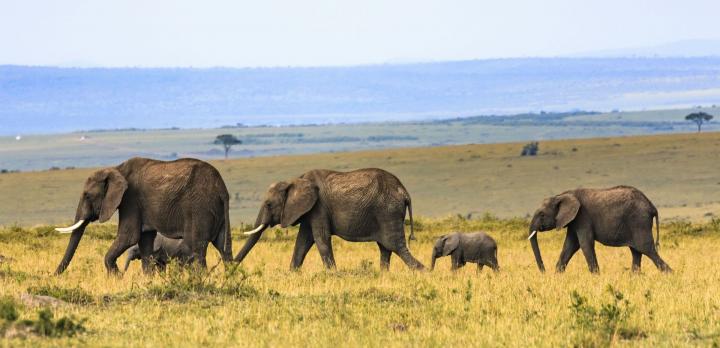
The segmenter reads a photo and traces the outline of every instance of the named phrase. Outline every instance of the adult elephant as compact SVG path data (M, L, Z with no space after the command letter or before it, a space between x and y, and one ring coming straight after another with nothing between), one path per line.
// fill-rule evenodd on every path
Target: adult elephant
M328 170L312 170L295 179L273 183L268 190L257 217L254 230L245 234L252 234L236 257L236 261L241 262L257 242L265 229L279 224L283 227L300 224L291 263L291 269L298 269L302 264L310 248L315 243L326 268L336 268L330 237L336 235L348 241L359 242L375 241L379 247L381 268L385 269L389 267L391 253L396 253L411 269L424 269L423 265L410 254L405 240L404 221L407 207L411 223L411 239L414 239L412 224L412 211L410 195L397 177L390 173L381 169L370 168L346 172L340 172Z
M567 191L544 200L541 206L535 213L531 221L529 238L539 270L545 271L537 240L537 232L567 227L567 232L562 251L556 266L556 272L563 272L568 262L578 249L582 249L590 271L594 273L599 272L594 246L595 241L610 246L628 246L632 254L632 271L640 271L642 254L648 256L655 264L658 269L664 272L672 272L671 268L662 260L657 252L652 233L653 218L655 218L657 227L657 239L659 243L659 221L657 209L643 193L634 187L624 186L618 186L606 189L579 189Z
M169 162L142 158L133 158L115 167L104 168L95 172L87 179L76 211L75 224L69 227L56 229L60 232L72 234L63 258L56 270L56 274L62 274L70 263L87 225L94 221L105 222L114 214L115 210L119 210L119 220L117 236L104 258L105 267L110 274L118 273L116 260L126 249L138 243L145 272L151 272L149 259L152 253L154 241L158 230L171 239L183 238L183 253L190 256L190 261L198 261L204 268L207 246L210 241L226 261L232 260L232 251L228 210L229 196L225 185L218 171L208 163L194 159L181 159Z

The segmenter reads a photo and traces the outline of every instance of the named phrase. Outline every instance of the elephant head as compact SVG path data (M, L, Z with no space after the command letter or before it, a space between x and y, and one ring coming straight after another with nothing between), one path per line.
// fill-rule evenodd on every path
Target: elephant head
M556 196L545 199L538 210L534 214L530 224L529 233L529 238L538 268L543 272L545 270L537 240L537 232L542 232L554 229L560 229L565 227L575 219L581 205L579 201L572 192L567 192Z
M460 235L456 234L445 235L441 236L436 242L432 253L431 270L433 270L436 262L436 258L445 256L449 255L457 249L460 243Z
M293 226L299 222L303 215L310 211L316 203L318 198L318 189L316 185L307 179L302 178L298 178L288 182L284 181L273 183L268 190L259 211L255 224L255 229L244 234L252 235L235 258L235 261L241 262L257 242L265 229L275 226L279 224L283 227Z
M141 256L139 246L135 245L127 250L126 262L123 271L126 272L130 265L130 264L133 260L137 260L141 259Z
M55 274L59 274L63 273L71 261L78 245L87 225L91 222L97 221L102 222L108 221L120 204L124 193L128 187L128 183L121 173L116 168L105 168L94 173L86 180L83 192L80 198L75 217L75 224L69 227L55 229L59 232L64 233L72 233L70 240L62 260L56 269Z

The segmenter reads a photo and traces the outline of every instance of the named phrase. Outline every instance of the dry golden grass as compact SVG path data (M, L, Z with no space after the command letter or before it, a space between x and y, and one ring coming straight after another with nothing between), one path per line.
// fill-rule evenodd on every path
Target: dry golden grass
M101 261L115 235L114 224L91 225L68 271L60 277L51 276L67 243L67 237L53 234L50 225L30 228L8 227L16 222L23 226L65 223L71 219L84 180L93 169L7 174L0 176L0 248L0 254L13 260L0 262L0 300L4 295L17 301L22 293L50 287L61 296L75 295L76 303L54 308L55 315L86 319L87 332L74 337L0 340L2 346L194 346L205 345L292 346L584 346L633 345L645 346L720 345L720 274L716 272L720 251L720 220L710 218L720 215L720 133L541 142L541 155L535 158L519 158L520 144L475 145L261 158L216 162L234 197L231 207L236 252L244 241L237 239L241 223L253 220L261 197L270 182L289 178L316 167L344 170L365 167L382 167L400 176L413 198L417 218L419 240L410 244L412 253L428 266L433 239L450 231L487 230L498 242L502 273L477 272L472 264L453 275L447 258L441 259L435 272L412 272L394 255L389 272L379 272L379 253L374 243L351 243L333 239L338 271L325 271L314 247L300 272L288 271L296 230L269 230L236 273L220 265L206 276L172 267L167 273L150 277L142 275L136 263L123 278L107 277ZM578 186L601 187L618 184L634 185L644 191L659 208L662 225L662 256L676 271L671 275L660 274L646 257L641 275L630 273L631 256L628 249L597 246L601 275L590 275L580 252L573 258L565 274L538 273L526 237L525 219L496 220L483 215L487 212L503 217L526 216L547 196ZM558 256L564 232L551 232L539 236L546 264L551 269ZM21 319L34 319L38 309L19 306ZM473 219L437 217L473 212ZM216 252L210 252L209 265L218 264ZM673 221L669 217L689 217L695 222Z
M447 258L441 259L434 272L412 272L394 255L389 272L379 272L379 254L374 243L350 243L334 238L338 271L324 271L316 249L312 249L301 272L288 271L295 230L269 230L242 266L247 278L225 275L221 264L203 281L190 281L182 271L173 267L166 273L149 277L141 274L139 264L134 264L123 278L106 277L102 262L114 225L92 226L67 272L58 278L51 275L68 240L55 234L43 238L33 229L0 230L0 251L14 261L0 265L0 296L18 297L32 287L55 286L66 290L79 287L91 303L69 304L55 309L56 316L67 315L85 319L86 333L70 338L38 338L4 340L2 346L47 346L70 345L109 346L197 346L201 345L290 346L587 346L632 345L646 346L713 345L720 344L720 273L715 271L720 253L720 221L701 225L677 223L663 225L662 257L676 270L672 275L661 274L646 257L641 275L630 272L631 255L627 248L596 247L602 274L590 275L581 253L577 254L564 274L538 273L527 241L524 220L464 219L453 217L440 220L420 219L419 241L411 243L411 251L427 266L434 238L451 230L488 230L497 240L502 271L497 275L486 269L478 274L471 263L453 275ZM558 255L564 232L541 233L540 240L547 264L552 265ZM589 304L572 309L573 291L586 298ZM35 318L36 309L24 307L20 310L21 318ZM619 291L624 299L616 304L611 291ZM210 264L217 265L217 254L211 251ZM590 306L599 312L593 316L585 314ZM235 239L235 250L243 242Z
M254 221L260 201L271 181L291 179L313 168L345 170L367 167L379 167L389 170L401 179L412 195L415 214L436 217L451 213L478 213L491 212L503 217L524 216L533 212L543 198L576 187L606 187L621 184L636 186L647 194L660 210L661 217L687 217L696 220L708 220L709 214L720 215L720 133L713 133L607 138L540 142L540 156L531 158L518 156L523 144L518 143L453 146L291 156L266 157L212 162L221 172L231 194L231 219L234 224ZM77 169L0 175L0 225L25 224L70 223L85 179L93 169Z

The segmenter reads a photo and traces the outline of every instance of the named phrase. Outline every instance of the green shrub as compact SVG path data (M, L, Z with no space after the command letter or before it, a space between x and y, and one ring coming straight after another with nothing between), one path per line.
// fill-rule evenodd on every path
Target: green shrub
M31 327L33 332L40 336L53 337L72 337L86 331L84 324L86 320L85 319L77 320L71 317L63 317L57 320L58 321L53 320L54 315L50 309L46 308L38 311L38 320L25 320L20 324Z
M645 333L641 330L627 325L628 319L632 311L629 301L625 298L624 294L608 284L606 290L610 297L610 301L602 303L597 307L589 303L588 299L576 291L571 292L571 303L570 308L573 316L575 328L579 329L580 336L578 345L583 346L605 346L610 344L618 338L625 339L641 338L646 337Z
M260 275L260 273L248 273L240 264L226 264L224 272L218 277L213 277L214 268L208 271L194 267L182 267L174 263L170 263L165 272L159 274L161 281L147 288L148 294L152 297L159 300L174 300L183 301L207 295L227 295L243 298L255 295L259 292L247 282L251 277Z
M10 322L16 321L20 317L17 309L17 304L13 298L9 296L4 296L0 298L0 319Z

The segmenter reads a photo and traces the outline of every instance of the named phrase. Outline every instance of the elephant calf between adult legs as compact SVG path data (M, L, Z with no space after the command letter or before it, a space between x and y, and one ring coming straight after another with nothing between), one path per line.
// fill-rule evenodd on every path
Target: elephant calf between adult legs
M451 269L454 270L464 266L467 262L478 264L478 270L481 270L484 265L491 267L495 272L499 272L499 265L497 259L497 244L492 238L483 232L467 233L460 233L457 232L441 236L436 242L432 254L431 270L435 268L436 258L450 255L452 264Z
M579 189L567 191L558 195L545 199L532 218L529 230L531 246L539 269L545 271L537 240L537 232L567 227L567 232L562 251L556 266L556 272L563 272L572 256L581 248L586 260L590 271L594 273L599 272L594 246L595 241L610 246L629 246L633 257L632 266L633 271L639 271L642 254L648 256L655 264L658 269L664 272L673 271L660 257L656 248L659 237L659 221L657 209L643 193L634 187L624 186L618 186L606 189ZM657 229L657 239L654 244L652 231L654 217Z
M182 262L189 260L192 256L187 253L187 249L183 247L183 240L167 238L161 234L157 234L156 238L155 238L150 262L163 270L171 259L176 259ZM141 254L139 245L136 245L127 250L126 262L123 270L126 272L132 260L141 260Z
M405 238L404 221L407 208L411 223L411 239L414 238L412 226L412 209L410 195L397 177L390 173L380 169L371 168L345 172L327 170L312 170L295 179L273 183L268 190L257 217L254 230L245 234L252 234L236 257L235 261L242 261L257 242L265 229L279 224L283 227L300 224L290 268L297 269L301 266L309 249L315 244L326 268L336 268L330 237L336 235L348 241L359 242L375 241L378 245L381 255L381 268L388 269L391 253L397 254L411 269L424 269L423 265L409 253Z
M87 179L76 211L75 224L69 227L56 229L61 232L72 234L63 258L54 273L61 274L69 266L87 225L94 221L105 222L113 215L115 210L120 210L117 237L105 256L105 267L110 274L119 273L116 261L128 248L137 243L145 265L151 256L156 232L161 231L171 238L183 238L183 246L201 266L205 266L205 256L208 243L212 243L226 261L232 261L232 250L228 212L229 196L225 185L218 171L208 163L194 159L181 159L167 162L143 158L133 158L117 166L98 170Z

